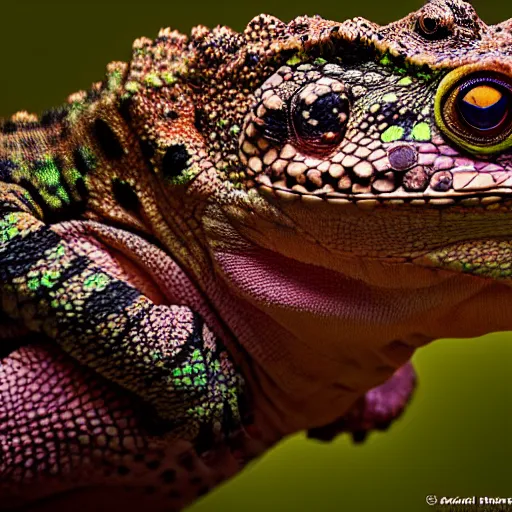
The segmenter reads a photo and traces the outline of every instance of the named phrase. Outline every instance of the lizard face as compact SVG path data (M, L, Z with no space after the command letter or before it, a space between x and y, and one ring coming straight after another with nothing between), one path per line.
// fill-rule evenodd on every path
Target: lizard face
M289 37L273 44L286 59L273 58L274 67L250 96L238 139L239 166L228 174L231 183L242 192L231 194L223 210L237 230L259 245L292 258L346 272L353 258L407 263L459 270L475 274L497 277L509 276L508 252L512 226L510 214L512 185L512 82L510 22L493 27L486 26L465 2L435 1L400 21L381 28L360 18L340 24L312 19L299 19L282 29ZM243 195L245 213L250 202L251 214L243 213L236 204ZM299 41L297 50L289 52L293 42Z
M494 278L509 277L508 242L512 234L512 81L510 21L491 27L483 23L470 5L460 0L434 0L403 19L382 27L361 18L338 23L315 17L300 17L287 24L266 14L256 17L241 34L224 27L195 27L190 39L165 29L155 41L139 39L123 90L130 96L134 128L165 192L160 202L174 201L169 210L181 224L185 211L197 223L213 257L247 242L290 258L360 277L367 262L456 270Z

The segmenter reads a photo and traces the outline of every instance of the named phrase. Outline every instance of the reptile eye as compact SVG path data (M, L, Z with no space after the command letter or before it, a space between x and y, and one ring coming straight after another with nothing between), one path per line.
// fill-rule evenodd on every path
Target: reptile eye
M428 17L421 17L418 21L419 27L422 33L426 35L432 35L438 30L439 26L438 22L439 21L434 18Z
M470 127L479 130L490 130L498 127L505 122L510 110L510 94L499 85L488 81L484 79L478 80L470 80L460 88L457 99L457 107L462 117Z
M452 33L454 21L452 12L448 12L444 9L440 9L438 5L434 4L427 4L417 18L416 31L423 37L430 40L442 39L447 37Z
M486 70L476 65L468 65L454 70L444 78L439 86L435 102L436 122L443 133L460 146L465 149L474 153L490 154L505 150L512 145L512 78L496 72L492 69Z
M340 143L345 133L350 110L350 106L343 84L335 80L325 78L320 82L310 83L297 92L292 101L291 115L293 128L299 143L305 146L307 150L315 152L332 149Z

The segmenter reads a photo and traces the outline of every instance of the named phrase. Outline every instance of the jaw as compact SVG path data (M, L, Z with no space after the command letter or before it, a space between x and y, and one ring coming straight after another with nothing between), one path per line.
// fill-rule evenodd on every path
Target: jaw
M507 272L500 274L484 271L507 263L512 249L512 198L496 204L445 206L382 203L369 209L362 205L350 204L334 204L321 200L313 202L299 200L281 201L254 193L240 194L233 201L221 203L220 208L214 206L207 212L206 233L210 246L224 246L228 252L239 244L260 247L293 260L327 269L351 278L359 279L371 285L390 287L420 287L430 283L430 276L425 282L422 275L429 275L433 272L414 272L413 267L425 267L436 270L463 271L470 274L498 278L507 278ZM390 280L381 274L392 266L395 273ZM229 237L224 233L225 229L234 231Z
M243 206L236 202L213 207L207 212L205 230L209 247L217 272L236 296L263 311L295 336L333 357L343 344L351 346L356 343L378 350L380 344L398 339L419 345L415 335L420 334L421 344L438 337L474 337L491 331L511 329L512 325L504 309L512 300L512 292L506 282L479 277L508 277L505 272L500 276L486 274L482 269L495 267L497 261L505 265L512 249L512 215L505 205L501 209L461 208L382 207L367 211L352 205L335 206L324 202L309 204L298 202L275 205L256 195L248 195ZM482 293L498 312L485 318L471 304L480 305ZM459 325L450 325L450 314L460 317ZM497 295L502 302L495 305Z

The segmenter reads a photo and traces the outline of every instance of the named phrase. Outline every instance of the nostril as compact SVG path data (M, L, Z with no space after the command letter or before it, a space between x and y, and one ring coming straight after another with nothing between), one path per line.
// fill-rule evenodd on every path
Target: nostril
M404 171L413 167L417 163L418 157L417 151L411 144L398 142L388 148L387 153L390 166L397 171Z

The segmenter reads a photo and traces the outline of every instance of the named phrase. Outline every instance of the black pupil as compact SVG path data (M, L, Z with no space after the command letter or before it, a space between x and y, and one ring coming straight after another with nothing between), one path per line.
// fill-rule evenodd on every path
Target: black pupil
M296 106L293 115L294 126L298 136L311 142L317 142L321 144L335 144L339 142L344 133L349 110L348 102L338 94L331 92L321 96L311 104L307 105L304 101L300 101Z
M437 27L437 20L427 17L422 20L423 22L423 28L426 33L431 34L436 31Z
M457 102L459 111L464 120L472 127L482 131L491 130L500 126L510 111L511 101L510 93L493 83L485 82L478 82L461 88L458 95ZM486 93L490 95L491 91L496 91L498 94L492 94L491 98L486 98Z

